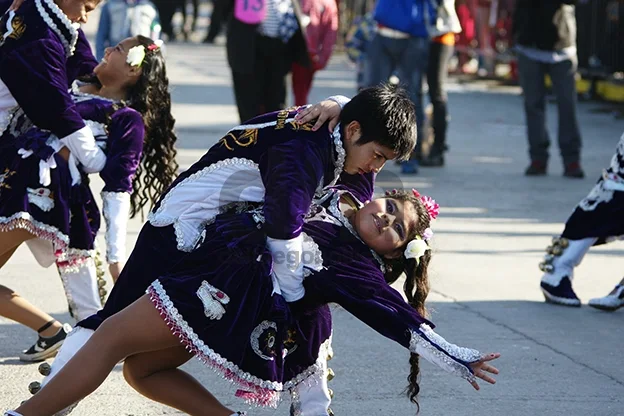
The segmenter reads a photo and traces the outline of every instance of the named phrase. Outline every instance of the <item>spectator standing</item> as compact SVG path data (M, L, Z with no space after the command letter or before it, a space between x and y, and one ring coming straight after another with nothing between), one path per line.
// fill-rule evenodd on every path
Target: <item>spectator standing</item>
M462 30L455 8L455 0L437 0L438 4L435 28L436 36L431 39L427 75L428 92L433 109L433 131L434 135L433 142L427 156L421 160L421 166L439 167L444 165L444 153L447 149L446 136L449 116L447 106L447 95L445 86L448 76L448 64L454 50L455 35Z
M229 21L226 34L227 40L226 46L228 61L231 69L236 102L241 122L261 114L278 110L286 107L286 77L295 61L306 68L311 66L301 22L301 10L298 0L241 0L239 5L236 0L215 0L215 11L220 10L224 13L221 17L212 17ZM246 19L245 6L255 10L258 19Z
M418 170L418 161L421 155L421 139L424 135L424 114L422 94L422 78L427 69L429 42L429 27L435 19L435 9L433 3L429 0L379 0L373 14L377 31L367 49L367 59L365 65L365 80L372 86L388 80L393 73L397 75L400 81L408 92L415 106L418 132L418 143L410 160L401 163L401 172L408 174L416 174Z
M331 56L336 41L339 22L336 0L301 0L302 16L302 23L305 29L307 45L312 67L305 67L295 62L292 66L292 82L295 101L295 105L304 105L308 103L308 96L312 85L315 72L325 68Z
M577 97L575 79L577 65L575 0L518 0L514 17L513 36L518 56L518 66L520 82L523 92L531 163L524 173L529 176L546 175L550 141L546 125L546 96L545 75L549 74L557 101L558 111L558 142L564 166L564 176L572 178L584 178L584 173L580 164L581 138L577 119L576 106Z

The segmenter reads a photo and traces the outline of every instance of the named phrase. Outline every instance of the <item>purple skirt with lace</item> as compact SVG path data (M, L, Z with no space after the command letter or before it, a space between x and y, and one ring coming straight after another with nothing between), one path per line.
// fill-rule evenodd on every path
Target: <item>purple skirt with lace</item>
M191 253L177 251L175 236L172 226L158 227L146 224L103 310L78 324L94 330L108 317L128 306L146 292L174 334L179 337L181 343L199 359L239 387L236 394L249 402L263 406L277 406L282 393L321 369L320 363L326 360L331 332L331 316L328 305L294 312L281 295L273 294L273 285L270 274L272 261L266 246L266 236L258 227L250 214L222 214L206 228L204 241Z
M33 129L17 140L7 133L0 138L0 231L9 231L15 229L24 229L38 237L51 242L59 267L73 267L79 264L93 248L94 241L100 225L99 211L88 187L88 178L83 176L81 185L72 186L72 180L67 162L49 147L41 144L45 142L45 137L39 137L37 131ZM42 185L40 175L40 162L53 159L57 167L49 169L50 185ZM28 156L25 151L33 152Z

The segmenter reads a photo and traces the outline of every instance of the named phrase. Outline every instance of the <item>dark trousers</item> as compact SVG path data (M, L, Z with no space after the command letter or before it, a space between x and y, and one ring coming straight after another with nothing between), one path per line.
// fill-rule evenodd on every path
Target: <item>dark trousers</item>
M430 152L431 155L438 155L442 153L446 150L446 135L448 123L447 93L445 87L448 76L448 63L453 53L454 48L452 45L448 45L437 42L431 42L429 52L429 56L427 74L428 93L433 107L433 120L432 125L434 133L434 140Z
M427 56L429 48L429 40L425 38L418 38L414 37L401 39L390 38L377 33L367 47L367 59L365 65L365 83L369 86L374 86L382 82L387 82L392 74L396 73L402 85L407 91L415 106L418 136L418 141L413 157L419 160L424 130L424 116L422 92L422 80L427 68Z
M241 122L248 120L258 115L282 109L286 107L286 78L291 66L291 60L287 55L286 45L281 40L258 35L255 42L256 46L255 51L239 51L249 54L250 66L254 70L250 72L240 72L232 70L235 97Z
M557 101L558 111L558 142L562 158L565 165L578 162L580 158L581 140L577 119L576 106L577 97L575 79L575 75L577 64L576 59L551 64L533 60L520 53L518 57L518 66L520 82L523 91L529 147L530 161L547 163L549 156L548 151L550 140L546 124L546 88L544 79L545 74L549 74Z

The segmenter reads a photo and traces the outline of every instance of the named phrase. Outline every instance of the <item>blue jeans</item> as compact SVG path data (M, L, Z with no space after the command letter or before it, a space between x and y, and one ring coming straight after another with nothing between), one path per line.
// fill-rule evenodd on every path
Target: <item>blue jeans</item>
M429 45L429 39L412 37L403 39L396 39L376 34L368 46L367 51L367 58L365 68L365 83L369 86L374 86L387 81L392 74L396 74L400 81L402 87L406 89L415 106L418 135L418 143L415 150L415 157L420 158L421 138L425 137L423 129L424 123L424 112L422 92L422 79L427 70Z

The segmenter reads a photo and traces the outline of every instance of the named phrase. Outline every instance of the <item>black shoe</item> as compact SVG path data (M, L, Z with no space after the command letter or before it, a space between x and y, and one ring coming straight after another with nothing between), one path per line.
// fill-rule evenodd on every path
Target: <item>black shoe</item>
M530 165L526 168L525 173L526 176L542 176L547 174L547 164L544 162L532 161Z
M559 283L558 286L553 286L543 281L540 283L541 289L545 298L546 302L571 307L580 307L581 303L580 300L575 293L572 288L571 282L568 276L564 276Z
M440 167L444 166L444 162L445 163L443 154L432 154L427 157L420 162L420 165L424 167Z
M578 162L574 162L574 163L567 164L564 171L563 176L571 178L576 178L580 179L585 177L584 172Z
M42 361L56 354L66 338L68 334L72 329L69 324L64 324L60 330L54 335L51 337L45 337L39 336L37 342L28 349L20 354L19 359L26 362L35 362Z

